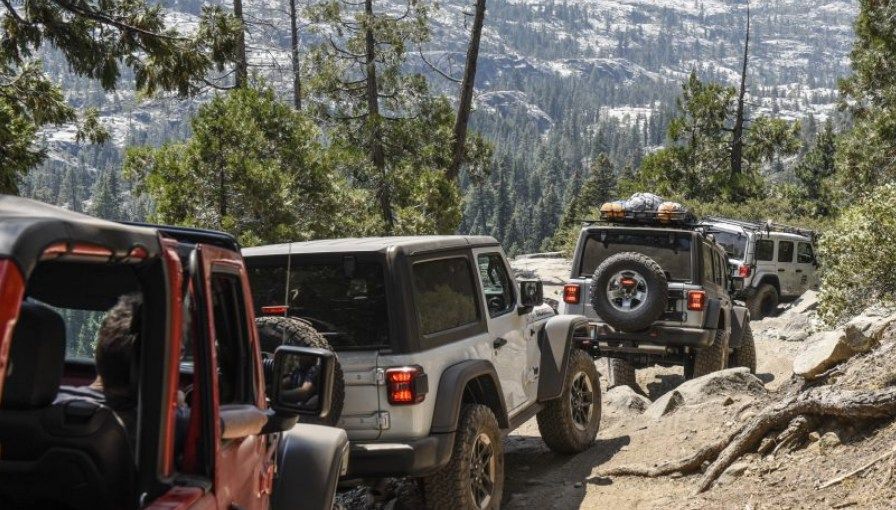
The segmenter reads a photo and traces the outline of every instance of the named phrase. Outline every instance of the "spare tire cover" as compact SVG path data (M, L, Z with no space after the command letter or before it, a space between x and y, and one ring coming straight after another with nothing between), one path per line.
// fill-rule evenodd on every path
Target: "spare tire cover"
M662 269L651 257L635 252L625 252L611 256L598 266L593 276L590 299L595 312L609 325L621 331L634 332L645 330L655 321L660 318L666 309L668 300L668 281Z

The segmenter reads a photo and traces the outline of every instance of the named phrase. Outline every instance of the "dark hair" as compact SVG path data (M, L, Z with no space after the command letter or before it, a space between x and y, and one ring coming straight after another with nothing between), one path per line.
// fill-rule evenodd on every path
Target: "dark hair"
M132 293L121 296L115 306L108 311L100 327L95 355L97 372L102 380L104 392L115 394L131 393L131 376L132 364L139 327L134 318L143 303L141 294Z

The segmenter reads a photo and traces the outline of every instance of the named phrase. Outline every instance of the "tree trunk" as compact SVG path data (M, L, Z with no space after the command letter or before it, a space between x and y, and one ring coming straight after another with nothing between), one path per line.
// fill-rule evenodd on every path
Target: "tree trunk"
M233 10L234 16L240 21L240 30L237 41L237 50L235 72L235 87L240 88L246 86L248 79L248 67L245 36L245 23L243 13L243 4L242 0L233 0Z
M747 9L747 16L746 31L742 67L742 72L739 91L735 121L732 133L731 158L731 180L738 179L743 172L742 166L743 162L743 152L744 114L744 109L749 52L750 32L750 9L748 4Z
M486 7L486 0L477 0L476 5L470 41L466 58L465 70L460 89L460 95L457 115L453 133L454 137L453 142L452 160L447 172L447 177L452 180L458 177L463 160L465 145L474 89L480 42Z
M291 48L293 79L293 99L295 110L301 110L301 83L299 53L299 39L296 0L290 0L289 2L291 29Z
M366 90L368 106L368 119L369 147L371 161L381 180L377 192L383 218L386 225L386 234L393 232L394 218L392 210L391 197L387 176L382 138L381 121L378 100L378 87L375 60L375 41L373 31L374 18L372 0L365 0L365 13L367 20L365 27L365 39L366 83Z

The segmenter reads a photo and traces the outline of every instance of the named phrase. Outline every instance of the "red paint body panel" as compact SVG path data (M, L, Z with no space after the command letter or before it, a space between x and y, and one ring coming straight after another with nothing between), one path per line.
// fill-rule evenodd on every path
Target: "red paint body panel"
M25 283L18 267L10 260L0 260L0 397L2 397L5 378L14 327L18 316L24 294Z

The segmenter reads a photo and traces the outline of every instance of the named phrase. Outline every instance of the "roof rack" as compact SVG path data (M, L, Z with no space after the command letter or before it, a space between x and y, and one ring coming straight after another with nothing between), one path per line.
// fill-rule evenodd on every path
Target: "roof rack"
M601 212L599 219L584 219L579 221L585 226L590 226L596 224L619 224L636 225L658 227L683 227L692 228L700 226L695 216L689 211L660 212L654 211L615 211L611 212Z
M814 240L818 235L814 230L797 227L769 220L765 222L759 222L733 219L722 217L714 217L710 216L704 218L704 222L710 222L725 223L737 226L751 231L771 233L771 231L789 233L804 236Z

